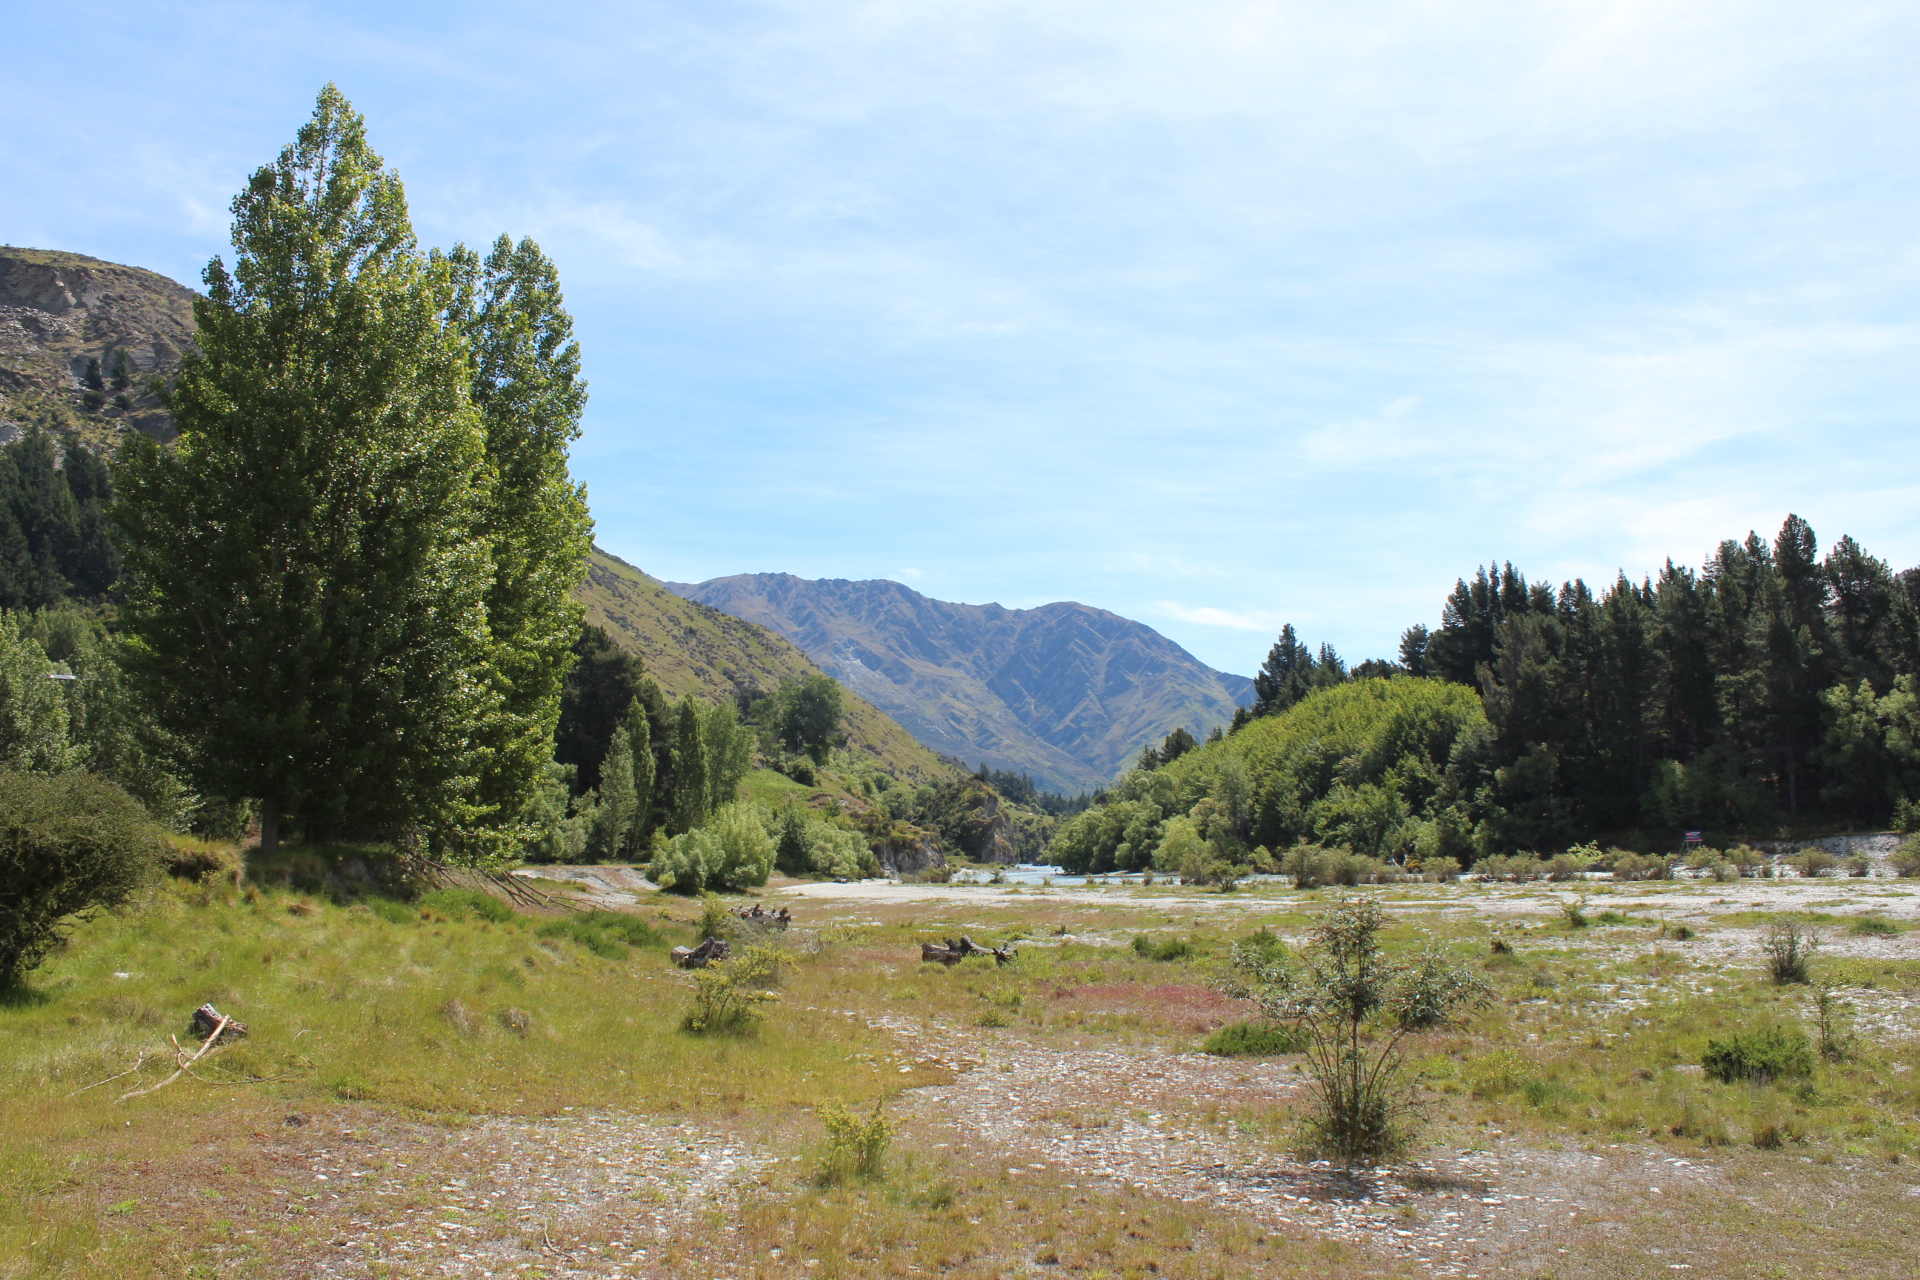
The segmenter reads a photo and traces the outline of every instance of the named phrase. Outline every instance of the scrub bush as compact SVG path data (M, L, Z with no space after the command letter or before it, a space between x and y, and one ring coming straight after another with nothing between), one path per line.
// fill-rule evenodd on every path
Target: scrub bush
M141 806L117 786L85 773L75 772L47 777L0 769L0 989L14 986L60 942L67 924L76 916L123 902L143 883L158 874L165 858L165 846Z

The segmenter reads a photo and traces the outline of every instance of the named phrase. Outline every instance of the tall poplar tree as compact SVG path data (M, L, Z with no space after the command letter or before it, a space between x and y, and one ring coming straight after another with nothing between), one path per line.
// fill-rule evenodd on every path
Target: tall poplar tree
M181 439L169 453L148 444L126 461L116 510L131 580L126 616L133 668L163 725L191 745L195 780L208 792L263 801L262 846L275 848L283 816L298 817L310 838L330 832L378 833L417 823L441 831L461 829L483 811L478 784L502 709L488 631L488 587L494 583L486 425L468 400L472 371L465 342L444 320L455 299L454 272L418 251L399 179L368 146L363 119L331 84L295 140L234 199L234 270L215 257L204 274L208 295L195 303L199 351L184 361L171 408Z
M548 760L583 610L573 593L584 576L592 529L584 491L567 473L568 447L578 436L586 395L571 318L565 310L556 268L530 238L516 244L503 234L485 259L461 245L446 256L457 286L448 322L467 339L471 399L483 417L493 488L479 530L491 553L493 575L485 597L492 652L489 674L499 698L499 713L478 730L486 750L478 796L500 821L513 821L531 801Z
M702 717L698 703L689 693L680 702L676 715L676 732L672 754L672 804L670 809L668 834L677 835L695 829L706 818L710 803L709 773Z

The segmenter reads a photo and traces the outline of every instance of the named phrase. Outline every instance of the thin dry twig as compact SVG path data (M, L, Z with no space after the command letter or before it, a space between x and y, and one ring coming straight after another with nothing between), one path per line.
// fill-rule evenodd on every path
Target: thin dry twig
M148 1088L132 1091L121 1096L117 1101L121 1102L156 1091L171 1083L185 1073L191 1065L199 1061L220 1042L222 1035L232 1019L224 1014L213 1032L191 1058L183 1058L185 1051L178 1044L177 1036L170 1038L175 1046L178 1069L164 1080Z
M145 1050L141 1049L138 1054L136 1061L128 1070L77 1090L67 1095L68 1099L134 1073L138 1071L144 1062Z

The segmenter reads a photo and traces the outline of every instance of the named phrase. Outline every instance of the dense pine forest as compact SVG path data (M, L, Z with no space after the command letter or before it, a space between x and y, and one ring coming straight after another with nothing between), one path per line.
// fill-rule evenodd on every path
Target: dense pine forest
M1845 536L1822 558L1813 529L1795 515L1770 543L1756 535L1722 543L1700 571L1668 564L1637 584L1622 575L1600 595L1580 579L1552 588L1502 564L1457 582L1434 629L1409 627L1396 658L1349 666L1329 645L1314 651L1286 626L1255 679L1256 697L1224 736L1201 745L1179 730L1143 756L1096 809L1063 826L1053 854L1074 871L1282 866L1285 850L1305 844L1410 864L1562 849L1597 840L1643 850L1674 847L1687 829L1717 841L1920 825L1920 568L1897 572Z

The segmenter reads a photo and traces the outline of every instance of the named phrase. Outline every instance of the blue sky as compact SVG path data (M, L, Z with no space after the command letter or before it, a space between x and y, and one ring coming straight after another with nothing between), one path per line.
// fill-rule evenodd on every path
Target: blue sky
M1390 653L1407 623L1434 620L1453 579L1498 556L1539 577L1639 575L1799 511L1827 543L1848 532L1900 569L1920 562L1920 76L1920 6L1892 3L1101 3L253 4L0 6L12 58L0 91L0 241L84 252L193 281L226 244L230 195L287 141L329 78L368 116L374 144L404 176L423 243L532 234L560 264L594 392L574 471L589 484L602 544L658 576L689 580L749 571L900 580L939 598L1022 606L1075 598L1151 623L1218 667L1250 674L1284 620L1353 658Z

